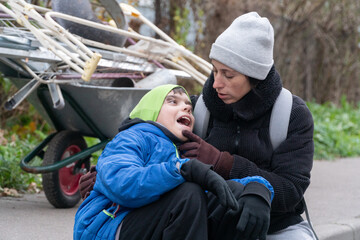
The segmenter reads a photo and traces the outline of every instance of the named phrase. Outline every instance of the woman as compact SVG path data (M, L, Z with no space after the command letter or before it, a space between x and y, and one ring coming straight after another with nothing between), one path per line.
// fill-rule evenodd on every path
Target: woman
M213 72L203 87L203 96L205 104L210 112L210 119L207 137L203 140L188 131L183 133L191 140L179 147L185 157L194 157L205 163L213 165L215 171L226 179L258 175L268 180L274 188L275 196L272 205L270 225L267 239L316 239L308 223L300 216L304 210L303 200L304 193L310 183L310 172L312 167L314 147L313 140L313 121L312 116L304 101L297 96L293 96L293 103L290 118L287 137L277 149L273 150L269 136L269 124L272 107L282 88L282 83L279 75L274 66L273 55L274 34L272 26L267 18L260 17L255 11L238 17L216 40L211 49L210 56L213 67Z

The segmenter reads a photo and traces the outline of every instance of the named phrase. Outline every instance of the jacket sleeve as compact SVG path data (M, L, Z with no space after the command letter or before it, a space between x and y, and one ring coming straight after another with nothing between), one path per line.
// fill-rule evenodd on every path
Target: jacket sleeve
M184 182L183 178L176 167L176 163L188 160L175 157L157 164L153 164L145 165L151 153L151 145L147 142L145 137L141 133L133 131L124 131L120 133L107 145L99 159L96 167L98 172L94 189L102 193L113 202L125 207L136 208L146 205L158 199L164 193L174 188Z
M274 197L274 190L272 186L267 180L262 177L258 176L250 176L240 179L230 179L232 180L240 183L246 187L249 183L258 183L262 185L264 189L266 189L270 194L270 198L269 202L273 202L272 201Z
M272 204L272 211L277 212L285 212L294 210L295 206L300 202L303 197L305 191L310 183L310 172L312 168L313 162L314 145L313 140L313 121L311 113L303 101L297 98L297 104L293 104L292 112L290 118L287 138L274 152L272 156L270 167L268 171L258 168L256 164L249 160L238 155L234 155L234 163L230 173L230 178L239 178L258 175L263 177L270 182L274 189L275 195Z

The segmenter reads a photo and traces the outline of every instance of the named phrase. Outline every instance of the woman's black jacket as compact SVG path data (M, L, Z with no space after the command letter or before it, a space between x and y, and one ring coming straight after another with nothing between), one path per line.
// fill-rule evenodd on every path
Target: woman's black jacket
M214 79L212 74L204 85L203 94L205 104L209 110L211 115L206 141L222 151L226 151L234 156L234 162L229 174L229 178L240 178L257 175L263 177L269 181L274 188L275 194L272 204L271 221L268 233L272 233L303 221L300 215L305 210L302 201L305 191L310 183L310 172L312 168L314 148L313 137L313 121L311 113L302 99L293 94L293 102L288 131L287 138L277 149L273 150L271 144L269 136L269 124L272 107L282 87L280 76L273 66L266 79L259 82L249 93L236 103L227 105L218 97L216 91L212 87Z

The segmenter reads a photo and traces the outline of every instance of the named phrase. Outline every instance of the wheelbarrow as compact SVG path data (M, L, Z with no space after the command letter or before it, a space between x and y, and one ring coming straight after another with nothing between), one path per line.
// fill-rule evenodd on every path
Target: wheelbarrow
M122 10L127 15L138 18L155 30L164 40L146 37L132 31L120 29L31 5L22 0L7 0L8 7L2 5L0 0L0 9L10 17L1 27L0 40L0 71L13 82L20 90L5 103L5 107L10 110L15 108L25 97L57 132L51 134L21 160L20 166L25 171L31 173L41 173L43 177L43 188L48 201L57 208L66 208L75 206L80 199L79 182L80 177L89 170L91 154L104 148L110 139L116 135L120 122L124 120L143 95L155 86L167 83L175 83L180 78L187 78L203 83L211 68L210 64L179 45L154 26L137 11L128 5L120 4ZM93 39L77 38L55 22L53 18L62 19L124 36L128 39L137 39L138 43L128 48L106 44ZM84 140L86 136L98 138L100 142L89 148ZM42 166L32 166L31 161L37 156L43 159ZM113 6L115 0L100 0L106 4ZM203 73L199 72L190 62L198 64L197 69L203 69ZM19 29L14 20L25 28ZM166 69L162 64L175 69Z

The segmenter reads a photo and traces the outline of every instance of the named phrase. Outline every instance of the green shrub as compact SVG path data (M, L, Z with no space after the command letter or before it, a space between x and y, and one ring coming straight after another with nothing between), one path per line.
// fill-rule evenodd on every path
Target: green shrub
M48 136L39 130L24 132L21 134L9 133L6 131L0 129L0 188L13 188L22 191L26 191L30 183L35 183L38 188L42 188L42 178L40 174L27 173L20 168L20 161L38 145L43 140ZM99 142L99 139L94 138L84 137L89 147ZM99 156L102 151L98 151L93 154L92 153L91 164L95 165ZM31 166L40 166L43 160L36 156L31 162Z
M38 145L39 142L45 138L45 136L42 132L37 130L21 135L14 134L0 129L0 187L5 188L14 188L21 191L25 191L28 187L30 183L35 183L39 188L41 185L41 174L31 174L24 171L20 168L20 162L24 157L27 154ZM41 158L36 157L33 162L34 165L41 165Z
M314 125L315 159L332 159L340 157L349 157L360 156L360 106L354 107L346 101L346 97L342 97L340 106L338 107L331 103L327 103L322 105L314 103L307 103L313 115L314 121Z
M84 137L85 140L87 144L88 148L101 142L100 141L98 138L88 137ZM91 155L90 163L91 161L91 165L96 165L98 158L101 155L102 151L103 150L99 150L95 152Z

